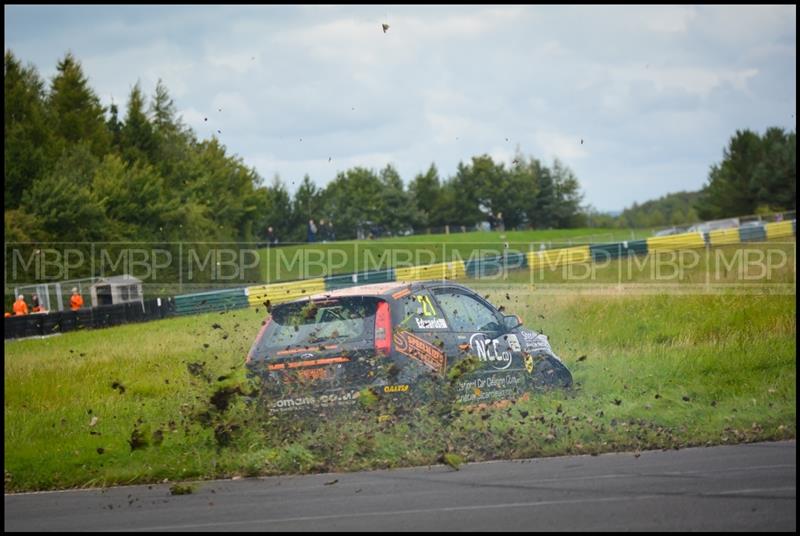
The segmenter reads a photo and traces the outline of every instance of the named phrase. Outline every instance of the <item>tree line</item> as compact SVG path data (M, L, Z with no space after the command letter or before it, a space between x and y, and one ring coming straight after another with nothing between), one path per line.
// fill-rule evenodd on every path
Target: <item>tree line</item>
M737 131L723 150L722 162L711 165L706 184L700 191L672 193L640 204L636 202L616 217L587 209L588 225L597 227L646 228L686 225L704 221L749 215L777 213L796 210L796 133L786 131L778 127L770 127L761 135L748 129Z
M724 150L722 162L711 166L707 183L701 193L697 202L698 215L705 220L745 215L796 210L796 134L777 127L770 127L761 135L748 129L737 131Z
M32 65L26 66L8 49L5 54L5 185L4 216L6 241L259 241L271 225L282 242L304 240L308 219L333 221L337 238L354 238L360 226L374 225L389 233L454 225L472 226L492 216L501 217L506 228L522 226L553 228L585 225L579 181L572 171L556 159L550 167L535 158L518 154L510 168L484 154L459 165L454 176L442 179L434 163L406 184L392 164L378 171L357 166L340 173L322 189L306 174L292 196L280 176L267 181L235 155L231 155L217 137L201 139L181 121L167 87L160 80L149 100L138 82L131 90L123 113L115 103L105 108L91 87L79 61L69 52L58 62L56 74L47 85Z
M657 227L771 211L796 209L796 135L774 126L761 135L749 130L737 131L724 150L722 162L711 166L706 186L699 192L680 192L632 206L615 217L584 206L579 180L571 170L557 159L550 165L518 151L510 166L482 154L458 165L454 176L441 177L435 164L405 182L391 163L379 171L358 166L339 173L323 188L305 174L293 196L279 175L267 181L237 155L231 155L216 136L202 140L182 122L167 88L160 80L148 99L138 82L131 91L123 114L115 103L103 108L76 58L69 52L58 62L55 77L46 85L33 65L25 67L12 51L5 51L5 177L4 216L6 241L261 241L270 225L282 242L304 241L308 219L332 221L337 239L355 238L360 228L378 227L393 235L411 229L440 231L446 225L472 228L482 221L502 219L504 228Z

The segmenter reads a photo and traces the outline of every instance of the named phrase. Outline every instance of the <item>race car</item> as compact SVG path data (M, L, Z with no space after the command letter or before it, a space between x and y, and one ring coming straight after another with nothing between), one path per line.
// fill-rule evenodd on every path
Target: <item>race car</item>
M514 399L527 392L546 387L571 387L572 375L553 351L545 335L524 328L517 315L505 315L477 293L460 284L438 281L371 284L327 292L273 306L246 358L250 375L259 375L271 411L323 408L354 404L367 387L375 394L412 399L439 379L438 385L448 384L456 401L468 405Z

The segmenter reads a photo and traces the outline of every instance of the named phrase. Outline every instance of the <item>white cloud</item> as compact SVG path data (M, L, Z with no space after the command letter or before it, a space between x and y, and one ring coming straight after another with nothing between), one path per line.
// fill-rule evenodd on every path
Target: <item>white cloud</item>
M537 130L534 136L534 140L546 159L558 158L568 163L575 160L586 158L589 154L581 142L581 137L578 135L568 135L550 130Z
M258 59L248 51L243 50L238 52L225 53L217 52L209 52L207 56L207 60L213 67L231 71L236 74L240 75L256 69L261 65L256 60Z
M640 13L641 20L645 28L654 32L673 33L684 33L688 31L690 25L697 17L697 12L695 7L691 6L648 6L647 10Z
M251 120L254 116L253 111L248 103L248 97L239 92L225 92L217 94L213 97L211 115L224 114L225 121L244 122Z
M431 130L434 142L438 144L445 144L457 141L479 130L479 125L469 118L463 116L432 113L425 114L426 121Z
M674 67L635 66L618 68L612 70L614 78L628 82L636 80L643 80L652 82L658 91L668 91L677 89L706 96L712 91L724 83L728 83L740 91L745 91L747 81L758 74L758 69L751 68L734 70L706 68L690 66Z
M777 36L784 32L796 34L796 5L730 5L712 7L704 6L699 10L699 16L695 22L695 27L714 40L727 46L741 47L764 41L765 36Z

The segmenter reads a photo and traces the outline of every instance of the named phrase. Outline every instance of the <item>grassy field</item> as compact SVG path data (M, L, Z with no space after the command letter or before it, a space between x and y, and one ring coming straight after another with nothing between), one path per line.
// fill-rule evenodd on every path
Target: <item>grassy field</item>
M653 285L647 293L566 285L550 293L550 287L512 279L470 283L509 313L519 313L527 326L545 332L576 378L573 390L539 393L504 407L470 410L437 403L406 416L388 414L378 405L305 427L291 420L268 418L238 395L249 390L242 361L266 313L263 308L174 319L5 344L5 486L6 492L247 475L352 470L449 462L454 467L463 461L705 445L796 437L796 308L794 254L789 248L790 261L774 272L784 289L775 293L769 285L743 292L736 286L708 292L700 283L709 265L700 263L686 271L688 294Z

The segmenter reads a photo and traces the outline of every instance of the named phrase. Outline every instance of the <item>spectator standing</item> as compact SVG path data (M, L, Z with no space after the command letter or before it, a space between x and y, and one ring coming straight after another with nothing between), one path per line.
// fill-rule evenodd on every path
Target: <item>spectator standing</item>
M276 234L272 226L269 226L267 230L266 236L267 240L267 247L272 247L278 244L278 239Z
M16 302L14 303L13 308L14 314L17 316L28 315L28 308L27 304L24 299L24 295L20 294Z
M319 224L319 238L321 242L326 243L328 238L327 235L327 227L324 219L320 219Z
M336 240L335 230L334 229L333 223L330 219L328 222L328 229L327 238L332 242Z
M70 306L71 310L76 311L82 307L84 303L82 296L78 292L77 286L72 289L72 295L70 299Z
M317 226L315 224L313 219L310 219L308 224L307 231L307 242L311 243L316 241Z
M33 294L32 299L32 307L31 312L35 313L42 312L43 312L43 308L42 308L37 294Z

